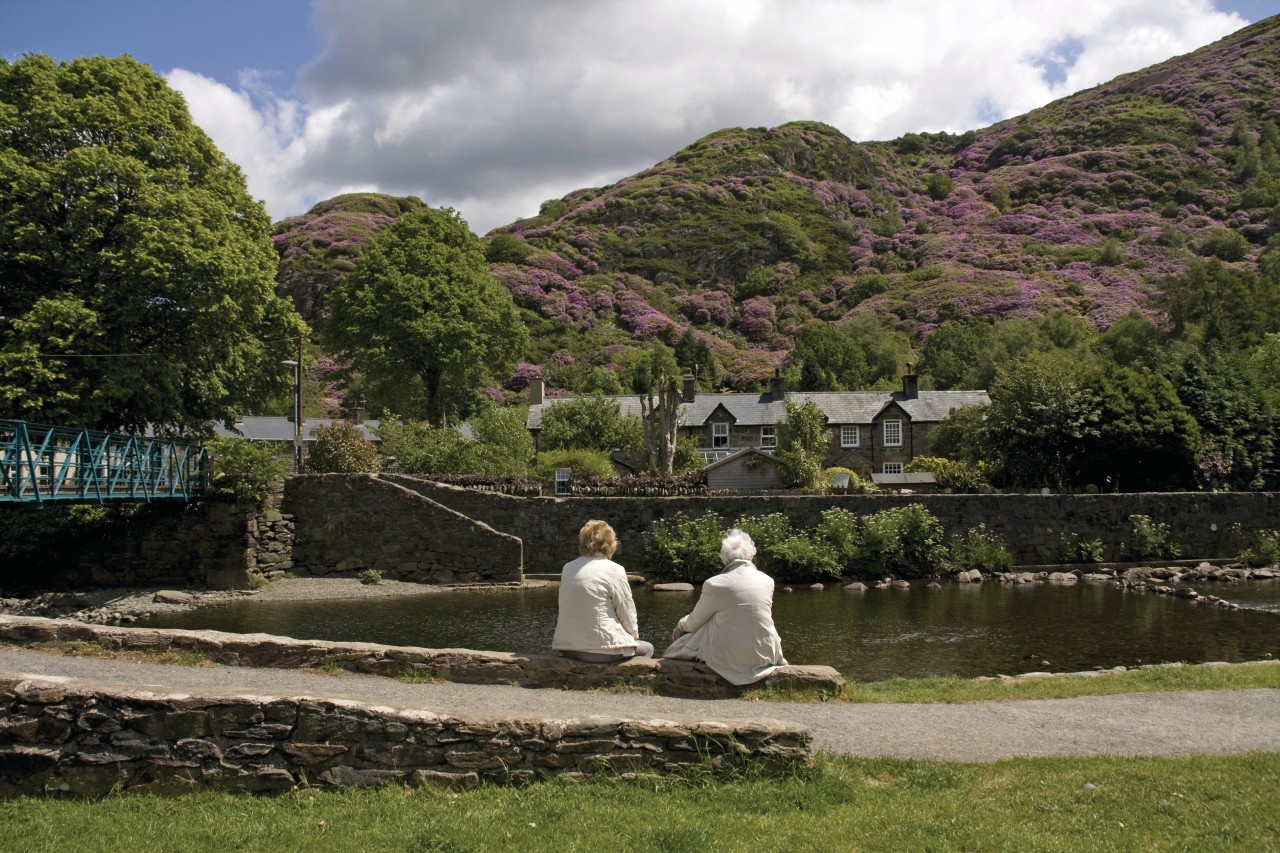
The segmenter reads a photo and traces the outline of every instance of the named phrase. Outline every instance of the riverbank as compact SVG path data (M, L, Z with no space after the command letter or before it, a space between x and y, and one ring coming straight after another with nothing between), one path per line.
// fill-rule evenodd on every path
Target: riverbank
M449 594L459 590L503 592L516 588L537 588L555 584L551 581L530 579L518 584L433 585L387 580L366 584L355 578L306 578L294 577L275 580L256 589L231 590L176 589L153 587L123 587L44 592L30 597L0 596L0 614L62 618L94 624L131 624L155 615L178 613L196 608L217 606L231 602L339 601Z

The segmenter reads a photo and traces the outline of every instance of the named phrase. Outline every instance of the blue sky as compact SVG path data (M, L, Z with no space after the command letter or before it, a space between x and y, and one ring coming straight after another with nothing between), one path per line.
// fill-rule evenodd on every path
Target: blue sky
M1280 0L971 0L963 4L928 0L247 0L0 0L0 57L40 51L59 59L128 53L166 77L188 100L194 119L245 172L252 191L276 219L303 212L312 203L340 192L370 190L419 196L430 204L456 206L478 232L536 213L540 202L582 187L606 184L657 162L707 133L729 126L770 126L797 119L826 121L855 139L888 139L912 130L962 130L981 126L1201 46L1280 11Z

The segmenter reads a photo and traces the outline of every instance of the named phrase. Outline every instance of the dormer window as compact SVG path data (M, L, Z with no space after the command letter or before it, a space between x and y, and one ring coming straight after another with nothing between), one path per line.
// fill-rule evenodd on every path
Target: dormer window
M729 445L729 423L713 423L712 428L713 433L712 442L712 448L727 448Z

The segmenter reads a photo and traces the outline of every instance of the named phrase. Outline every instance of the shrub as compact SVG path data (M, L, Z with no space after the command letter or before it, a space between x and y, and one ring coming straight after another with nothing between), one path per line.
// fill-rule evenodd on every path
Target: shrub
M382 573L376 569L370 568L359 573L358 578L362 584L368 585L377 584L382 580Z
M1058 557L1059 561L1063 563L1094 563L1101 562L1103 558L1104 547L1100 539L1083 540L1077 533L1063 535L1060 539Z
M891 573L903 578L924 577L936 574L946 565L947 555L941 524L922 504L912 504L905 507L884 510L864 518L862 525L863 545L859 560L860 568L865 572Z
M871 493L880 491L879 487L874 484L871 480L865 479L853 470L840 467L822 469L819 480L819 484L824 491L840 493ZM831 484L836 474L849 474L848 486L844 488L837 488Z
M1251 248L1247 239L1237 232L1222 228L1215 228L1201 244L1199 248L1199 254L1207 256L1212 256L1225 261L1238 261L1243 259L1248 255Z
M952 564L956 570L967 569L978 569L984 571L1006 571L1013 566L1012 555L999 535L991 532L981 522L978 526L969 529L963 537L953 537L950 549Z
M809 582L833 579L839 577L841 568L833 552L822 543L813 540L801 534L786 537L772 548L772 568L780 579Z
M1131 538L1124 552L1133 559L1157 558L1174 558L1180 554L1180 548L1169 540L1170 529L1168 525L1154 522L1149 516L1138 514L1129 516L1131 528Z
M935 172L928 175L925 180L925 184L928 195L934 200L939 201L946 199L955 189L954 181L946 173Z
M682 512L655 522L644 536L646 560L660 576L680 578L687 581L698 580L712 575L720 568L719 551L725 531L716 515L708 513L697 519L691 519Z
M1108 266L1112 267L1122 265L1125 261L1125 253L1119 241L1114 238L1108 237L1102 241L1098 257L1097 263L1102 266Z
M538 454L531 473L534 479L549 490L553 489L556 468L571 468L571 477L575 479L598 478L612 478L615 472L609 454L602 451L575 449L544 452Z
M789 517L781 513L772 513L764 516L748 516L738 519L735 526L750 535L757 548L756 565L760 570L776 577L781 577L780 565L787 561L781 554L785 543L793 534Z
M814 531L814 538L830 551L841 568L853 567L862 553L862 536L858 517L849 511L838 508L832 508L822 512L822 520Z
M348 421L337 421L327 426L321 424L313 429L314 441L308 452L305 469L312 473L352 473L375 472L381 469L381 461L377 447L365 437L361 429Z
M284 477L288 464L280 457L281 445L268 442L254 442L239 437L219 437L206 442L205 447L211 457L211 473L207 493L210 497L227 499L262 506L271 492L271 483Z
M990 488L987 476L987 466L981 462L972 462L937 456L918 456L910 461L903 469L907 472L926 472L933 473L940 488L959 493L974 493L984 491Z
M1238 559L1249 566L1256 567L1272 565L1280 562L1280 531L1272 530L1261 530L1253 534L1251 545L1241 552Z

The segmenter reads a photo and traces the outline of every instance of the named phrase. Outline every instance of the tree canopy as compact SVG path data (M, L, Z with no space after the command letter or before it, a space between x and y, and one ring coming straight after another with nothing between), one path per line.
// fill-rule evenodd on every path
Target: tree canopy
M375 236L358 268L340 282L332 296L328 335L335 345L351 352L355 366L371 385L371 395L383 404L440 425L467 414L484 382L510 373L528 337L507 289L490 274L481 245L455 210L428 208L402 216Z
M275 258L266 210L248 194L243 175L192 121L183 98L150 69L126 56L84 58L60 64L45 55L26 55L11 63L0 58L0 349L0 415L107 429L140 430L149 425L168 431L198 432L287 388L293 377L278 362L291 356L305 327L292 308L274 295Z

